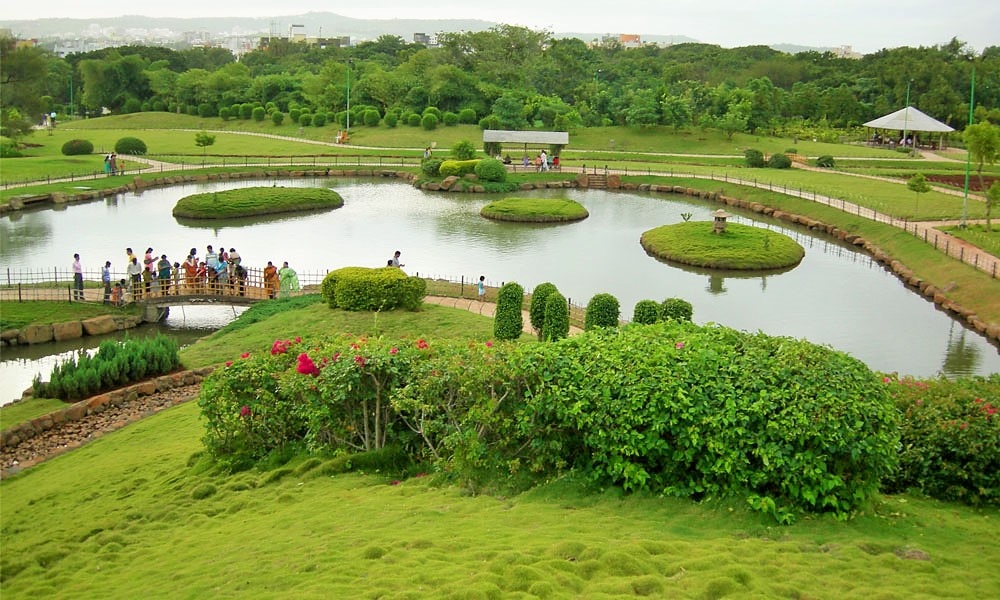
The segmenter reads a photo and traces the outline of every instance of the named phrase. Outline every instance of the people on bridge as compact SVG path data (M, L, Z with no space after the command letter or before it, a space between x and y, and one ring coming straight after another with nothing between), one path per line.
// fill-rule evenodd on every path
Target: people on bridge
M137 298L142 295L149 296L152 291L153 274L150 268L147 266L142 270L141 277L141 294L137 294Z
M169 295L169 291L172 273L172 266L166 254L162 254L157 264L157 278L159 282L161 295Z
M188 293L192 293L196 291L198 287L197 283L198 263L194 254L193 253L188 255L188 256L183 264L185 285L185 291Z
M279 288L279 276L277 267L274 266L272 261L268 261L267 265L263 272L264 285L269 299L273 299L276 298Z
M287 261L285 261L282 268L279 270L280 292L280 296L283 298L289 297L291 293L300 289L297 273L290 267Z
M82 267L79 254L75 252L72 266L74 283L73 284L73 299L81 302L84 298L83 287L83 278Z
M142 278L142 267L139 265L137 257L133 256L127 268L127 273L133 296L136 300L141 297Z
M111 296L112 290L110 269L111 265L111 261L107 261L101 271L101 278L104 289L103 304L111 304Z
M123 279L118 282L116 282L111 292L111 303L113 306L120 307L125 303L124 292L125 280Z

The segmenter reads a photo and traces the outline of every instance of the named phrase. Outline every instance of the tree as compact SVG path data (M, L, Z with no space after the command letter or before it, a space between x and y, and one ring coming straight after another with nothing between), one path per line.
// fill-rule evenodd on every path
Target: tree
M983 166L987 164L992 166L1000 156L1000 127L984 121L967 127L963 133L963 137L967 150L977 165L976 171L981 190L985 193L986 189L982 175ZM987 193L986 210L986 224L987 232L991 231L991 212L992 204Z
M215 135L210 134L205 131L202 131L195 134L195 143L197 147L203 148L203 157L207 151L207 147L213 145L216 139Z
M672 126L675 131L692 123L692 109L690 101L685 97L667 93L662 97L660 105L664 124Z
M36 47L18 47L15 39L8 37L0 37L0 128L4 135L17 139L30 132L32 124L40 119L43 108L42 96L48 69L44 51Z
M919 199L919 195L930 191L931 187L927 182L925 176L921 173L917 173L907 181L907 188L916 193L917 201L915 208L915 217L918 210Z

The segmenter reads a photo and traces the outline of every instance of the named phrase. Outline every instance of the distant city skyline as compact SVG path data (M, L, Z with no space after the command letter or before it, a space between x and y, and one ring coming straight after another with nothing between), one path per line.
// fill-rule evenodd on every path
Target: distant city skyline
M51 0L40 8L26 3L8 3L0 17L2 21L59 18L91 19L133 15L180 18L221 17L248 17L277 18L311 12L329 12L356 19L475 19L548 30L554 33L630 33L644 35L685 36L724 47L785 44L818 47L852 46L856 52L870 53L886 47L943 45L955 36L979 53L987 46L1000 45L1000 3L977 0L954 0L945 4L937 0L882 0L844 0L829 3L768 0L670 0L622 0L605 4L580 0L548 0L520 3L475 3L447 0L430 4L389 0L368 0L362 3L298 0L276 3L270 0L242 0L238 3L179 1L137 4L81 2L77 0Z

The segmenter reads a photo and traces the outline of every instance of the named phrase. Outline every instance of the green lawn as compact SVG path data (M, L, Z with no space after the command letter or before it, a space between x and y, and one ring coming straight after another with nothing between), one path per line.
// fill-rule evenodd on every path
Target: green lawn
M107 314L138 314L141 310L133 306L117 308L100 304L92 304L76 302L36 301L25 302L7 301L0 304L0 329L19 328L29 324L48 324L86 319Z
M735 501L708 498L701 502L596 488L577 476L565 476L516 496L472 496L433 473L423 477L369 468L362 472L342 474L342 460L325 456L293 458L290 462L230 475L216 472L203 461L198 407L193 401L148 418L1 482L0 591L5 599L90 597L503 598L721 597L976 598L1000 586L996 540L1000 533L997 509L978 509L906 495L888 496L849 522L816 516L782 527ZM436 338L472 329L472 337L489 336L491 320L459 310L432 306L418 313L350 314L313 304L201 342L184 351L186 363L211 363L247 352L265 351L274 339L318 335L349 329L358 334Z

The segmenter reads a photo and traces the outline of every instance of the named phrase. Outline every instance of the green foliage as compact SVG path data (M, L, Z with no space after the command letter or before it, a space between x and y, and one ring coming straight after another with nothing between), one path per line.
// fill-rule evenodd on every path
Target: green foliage
M208 118L216 116L217 112L216 107L210 103L204 102L197 105L198 116L202 118Z
M253 108L251 115L253 120L257 122L263 122L267 116L267 112L265 108L261 106L256 106L258 107Z
M600 327L618 327L620 316L620 304L616 297L608 293L599 293L592 297L587 305L585 315L585 330L589 330Z
M764 168L766 165L763 153L761 151L754 149L747 149L745 152L745 158L746 166L752 168Z
M18 158L23 156L18 147L15 141L7 139L0 139L0 158Z
M499 118L495 115L491 114L480 119L478 123L480 129L485 130L495 130L501 128L501 122Z
M219 109L218 114L222 121L229 121L232 117L232 113L230 107L223 107Z
M400 268L392 267L369 268L365 267L346 267L329 272L321 285L321 292L329 307L353 311L372 311L391 310L398 307L408 310L415 310L419 308L426 293L426 281L420 277L408 276Z
M520 337L523 327L522 305L524 292L523 287L515 282L508 282L498 290L496 311L494 317L494 335L497 340L515 340Z
M83 351L54 367L50 375L49 382L42 382L38 376L33 383L33 394L37 397L56 398L73 401L88 397L147 378L171 372L179 366L178 346L175 340L166 336L158 335L152 338L128 339L123 342L108 340L101 343L96 354L92 357Z
M545 314L541 337L543 341L554 341L568 337L569 331L569 307L566 299L560 292L556 291L547 295L545 307Z
M93 153L94 147L90 141L81 139L73 139L64 143L61 149L62 154L67 156L78 155L85 155Z
M549 295L558 291L557 287L553 284L549 282L544 282L537 285L532 292L529 307L529 311L530 323L533 329L538 332L539 337L541 340L541 333L544 325L546 302Z
M884 377L884 384L901 414L899 468L889 475L885 489L890 492L914 489L940 500L955 500L975 505L1000 505L1000 375L994 374L987 377L974 377L951 380L943 378L924 381L910 378Z
M174 217L198 219L219 219L337 208L343 206L343 199L337 192L327 188L294 188L268 187L238 188L224 191L195 194L181 198L175 205L172 211Z
M823 155L818 157L815 162L816 166L822 168L835 168L835 158L831 155Z
M116 141L114 149L117 154L132 155L145 155L147 152L147 146L141 139L133 137L122 137Z
M469 140L460 140L451 146L450 153L456 160L462 161L473 160L476 156L476 148Z
M362 118L365 125L370 127L374 127L378 125L382 119L381 115L379 114L378 110L374 109L369 109L364 111Z
M299 108L291 108L289 111L289 118L292 123L299 123L299 118L302 114L302 110Z
M660 303L653 300L645 299L637 302L634 308L633 315L633 323L649 325L660 321Z
M271 115L271 121L275 126L279 126L283 123L285 116L281 111L274 111Z
M491 158L478 160L474 168L475 173L482 181L498 182L502 182L506 180L507 176L507 172L505 166L501 161Z
M442 162L439 168L439 173L442 177L457 176L463 176L474 172L476 164L480 161L477 159L472 160L465 160L461 161L453 160L446 160Z
M195 146L205 149L209 146L213 145L216 140L216 136L205 131L201 131L195 134Z
M789 154L797 154L797 148L793 147L792 147L785 149L784 153Z
M388 111L383 119L386 126L390 128L394 128L397 127L399 120L399 114L392 111Z
M917 194L929 192L931 188L927 181L925 176L921 173L916 173L914 176L907 180L907 188Z
M785 153L774 153L768 160L768 167L778 169L785 169L790 168L792 163L790 158Z
M444 161L441 158L432 157L421 160L421 172L430 177L437 177L441 176L440 169Z
M309 113L303 113L299 115L298 124L302 127L307 127L311 125L313 119L313 115Z
M459 124L459 118L457 114L449 111L450 112L445 112L442 116L442 121L445 126L451 127L455 126Z
M317 127L322 127L326 125L327 119L325 113L316 113L313 117L312 122L312 126Z
M691 303L679 298L667 298L660 305L659 314L660 320L666 321L670 320L691 322L693 315L693 307Z
M414 113L412 113L407 116L406 121L407 125L414 127L419 127L421 124L421 115Z
M464 108L459 111L458 116L459 122L463 124L477 124L477 115L475 110L471 108Z
M438 124L438 119L435 115L431 113L426 113L420 120L420 124L423 129L429 131L436 129Z

